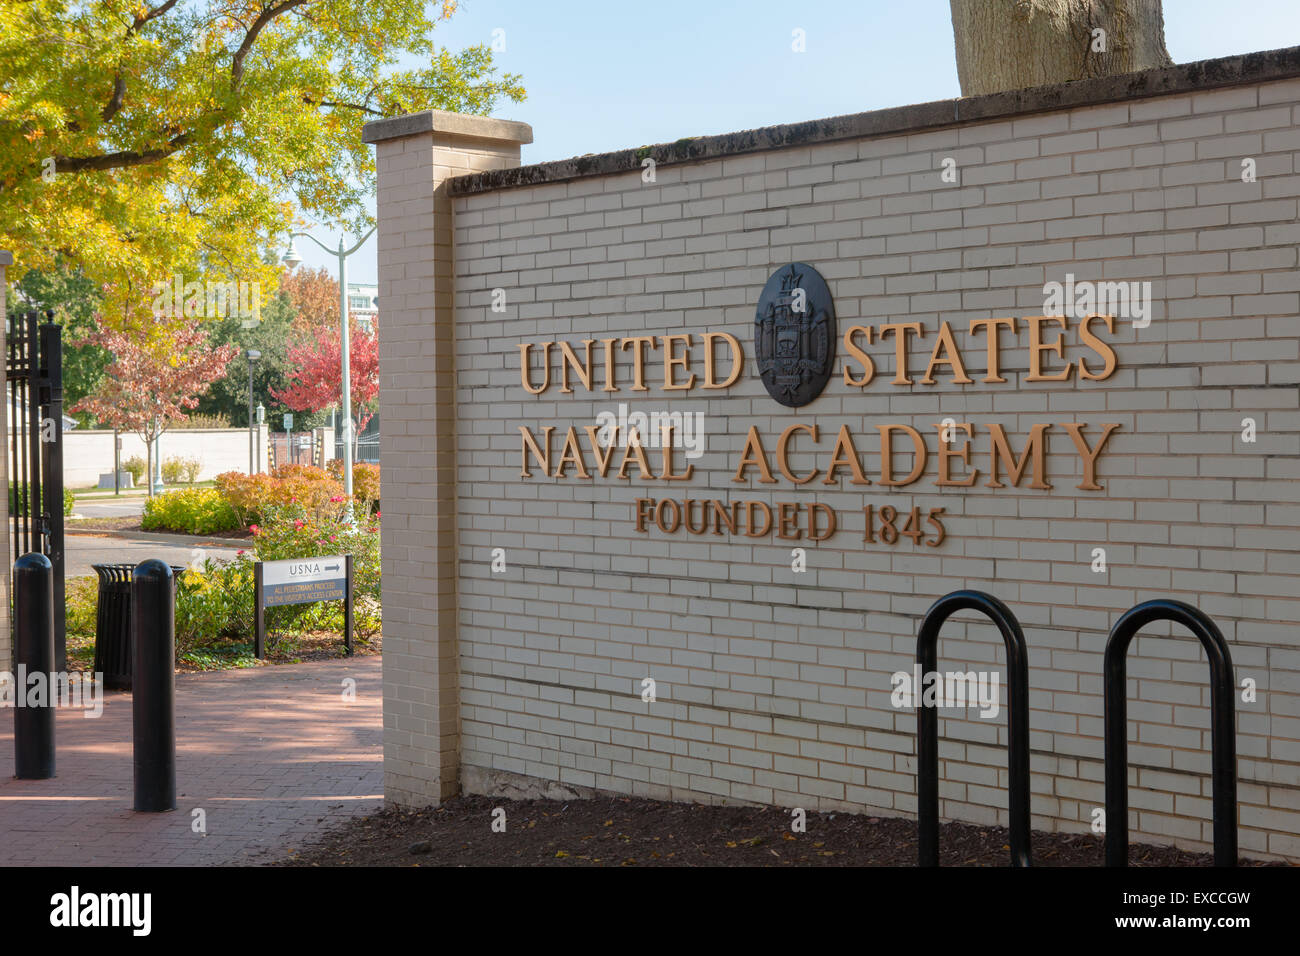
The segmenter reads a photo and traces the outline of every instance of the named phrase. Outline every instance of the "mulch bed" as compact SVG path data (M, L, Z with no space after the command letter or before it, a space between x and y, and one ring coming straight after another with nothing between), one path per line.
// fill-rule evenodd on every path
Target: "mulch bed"
M346 656L342 634L336 631L327 630L295 635L291 638L284 638L274 643L267 642L267 663L294 663L336 659ZM354 656L370 656L382 653L382 636L376 633L366 644L354 638Z
M240 657L240 666L264 666L338 659L346 656L342 635L334 631L315 631L296 635L268 643L266 660L256 663L249 659L251 645L229 645L207 649L215 654L223 652L235 663L234 658ZM68 633L66 645L71 667L88 671L94 668L94 638ZM382 654L382 634L375 633L366 644L354 638L354 655L359 657ZM176 664L175 673L191 673L208 672L218 668L198 664L188 660L181 660ZM242 655L233 653L242 649Z
M351 821L324 834L314 846L291 849L273 865L308 866L915 866L917 854L917 826L913 820L838 813L808 813L805 833L792 833L790 811L771 807L711 806L614 797L567 801L521 800L468 796L450 800L441 807L411 811L393 808ZM941 826L941 864L947 866L1008 866L1007 829L950 822ZM1104 844L1099 836L1033 833L1033 863L1039 866L1102 866ZM1212 856L1165 847L1132 844L1130 860L1133 866L1212 866ZM493 809L505 809L506 832L492 831Z
M224 666L256 667L283 664L291 664L339 659L346 656L342 634L327 630L298 634L277 640L268 640L265 659L259 662L250 657L253 648L248 644L209 647L205 650L217 657L224 656L228 658ZM382 636L376 633L367 644L354 639L354 656L358 657L382 654ZM189 659L181 659L176 666L176 673L190 673L207 672L221 668L212 666L212 662L199 663Z
M219 531L200 536L201 537L216 539L252 540L254 536L251 531L244 529L239 530Z
M76 518L65 518L65 530L71 530L141 531L141 518L137 516L117 516L115 517Z

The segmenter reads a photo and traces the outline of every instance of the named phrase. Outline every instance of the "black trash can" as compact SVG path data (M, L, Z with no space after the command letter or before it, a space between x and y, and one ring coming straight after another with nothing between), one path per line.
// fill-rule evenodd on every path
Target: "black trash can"
M130 690L132 679L132 650L130 628L131 581L135 564L94 564L93 568L99 578L94 665L95 672L103 674L104 686L110 689ZM184 572L185 567L171 566L173 576Z

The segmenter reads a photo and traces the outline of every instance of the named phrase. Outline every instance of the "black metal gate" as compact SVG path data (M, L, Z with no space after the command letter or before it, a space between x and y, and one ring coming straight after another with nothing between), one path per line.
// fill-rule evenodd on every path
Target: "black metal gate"
M63 452L62 446L63 400L61 327L53 323L53 312L47 313L48 322L42 323L36 311L6 321L7 368L6 373L9 425L9 506L14 559L33 550L46 555L53 567L54 615L56 669L66 671L66 627L64 571Z

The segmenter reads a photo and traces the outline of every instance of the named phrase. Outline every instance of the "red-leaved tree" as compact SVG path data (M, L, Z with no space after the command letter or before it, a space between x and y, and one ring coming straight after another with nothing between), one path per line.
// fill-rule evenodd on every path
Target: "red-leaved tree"
M104 326L101 315L96 317L96 328L74 344L93 344L108 350L114 357L97 389L74 405L71 411L92 413L101 423L140 435L146 446L149 491L152 495L153 443L169 426L188 417L185 411L195 408L212 383L223 376L229 363L239 352L238 345L209 346L209 333L189 318L148 315L143 305L128 306L127 320L118 329Z
M341 335L337 328L320 328L308 339L287 349L287 366L292 370L289 375L289 387L282 391L271 388L271 394L286 407L295 411L318 412L341 402ZM350 330L350 362L351 398L355 420L353 433L354 449L356 439L374 414L374 405L379 392L378 355L377 337L354 323Z

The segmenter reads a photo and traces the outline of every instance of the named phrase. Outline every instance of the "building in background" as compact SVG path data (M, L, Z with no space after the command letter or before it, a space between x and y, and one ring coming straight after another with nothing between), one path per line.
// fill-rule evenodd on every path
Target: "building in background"
M373 332L377 324L378 308L378 285L355 283L348 283L349 312L351 316L355 317L362 328L369 332Z

